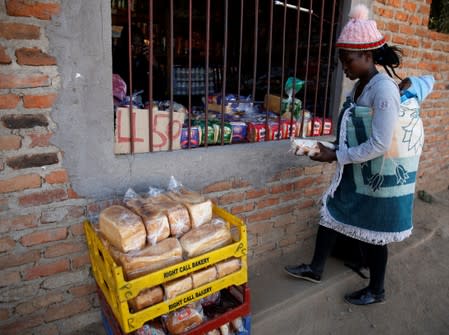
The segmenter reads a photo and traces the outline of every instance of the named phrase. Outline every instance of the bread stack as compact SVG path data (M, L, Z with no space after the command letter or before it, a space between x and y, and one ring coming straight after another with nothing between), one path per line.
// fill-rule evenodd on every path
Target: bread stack
M125 206L114 205L105 209L100 213L99 222L99 235L101 240L110 253L115 262L123 268L126 279L131 280L181 262L186 259L192 258L222 247L232 243L231 231L228 223L222 220L216 220L212 218L212 202L199 194L185 189L181 189L175 192L168 192L150 197L144 197L136 196L126 201ZM129 306L134 312L162 302L170 300L190 290L200 287L240 269L240 259L231 259L208 267L179 278L143 290L134 298L128 301Z

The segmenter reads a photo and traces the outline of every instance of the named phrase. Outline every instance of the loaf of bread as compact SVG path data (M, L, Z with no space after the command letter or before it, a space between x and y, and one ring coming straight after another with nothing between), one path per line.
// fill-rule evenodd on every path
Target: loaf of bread
M163 286L165 294L165 300L169 300L175 297L192 289L192 279L189 275L185 277L179 278L163 284Z
M184 188L181 188L175 192L168 192L167 194L170 198L176 202L184 204L187 209L189 213L192 228L196 228L200 226L205 223L209 222L212 218L212 203L210 200L206 200L202 195L196 192L190 191Z
M173 200L166 194L159 194L159 195L150 197L143 199L143 208L149 211L154 212L159 212L167 216L168 221L170 230L170 235L177 238L181 237L185 233L191 229L191 225L189 213L186 207L180 203Z
M97 234L104 247L105 247L109 254L117 265L121 266L120 256L122 253L122 252L118 250L118 249L111 245L111 243L105 238L101 232L97 232Z
M152 246L150 245L137 252L124 253L120 255L120 260L125 272L127 278L130 280L138 277L161 269L170 265L172 265L182 261L182 249L178 240L174 238L168 238Z
M221 335L221 334L219 329L216 329L212 330L208 332L207 331L207 335Z
M165 322L167 330L174 335L178 335L188 331L200 325L203 321L203 314L193 306L189 305L185 307L168 314Z
M167 216L161 209L157 208L157 205L153 206L146 206L145 200L140 198L134 198L126 202L126 204L133 212L137 214L142 218L146 231L147 236L147 240L149 244L153 245L162 240L170 236L170 229L168 220Z
M130 210L122 206L114 205L102 210L99 217L99 228L104 237L116 248L123 252L127 252L140 249L146 245L146 231L141 218Z
M213 224L209 223L201 226L190 231L180 238L180 242L184 251L186 258L194 257L229 244L232 242L231 233L228 226L219 224Z
M191 225L189 213L187 209L183 205L174 203L173 205L166 209L166 213L168 218L170 228L170 232L171 236L178 238L182 237L186 233L191 229Z
M210 282L214 281L217 277L217 271L214 265L210 267L196 272L195 272L191 274L193 286L193 288L198 288L198 287Z
M227 275L237 271L241 268L241 264L240 259L236 258L231 258L231 259L220 262L215 265L217 270L217 274L218 278L221 278Z
M163 301L164 295L162 288L158 286L142 290L135 298L129 300L129 305L131 309L135 312L150 306L154 305Z

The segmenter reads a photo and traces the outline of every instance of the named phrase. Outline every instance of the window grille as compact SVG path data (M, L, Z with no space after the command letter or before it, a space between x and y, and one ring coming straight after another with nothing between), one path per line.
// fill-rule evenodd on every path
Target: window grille
M142 0L112 0L111 5L113 32L113 72L120 75L127 85L126 96L140 91L140 98L116 101L116 106L127 106L128 129L129 153L136 153L136 132L143 126L134 121L134 109L147 110L148 140L144 152L160 151L156 146L162 131L168 142L164 150L189 149L199 146L223 145L252 142L281 140L296 136L328 135L332 113L329 101L334 64L334 48L335 28L339 9L336 0L292 0L288 1L236 0L173 0L164 1ZM167 128L159 129L153 114L166 109ZM136 54L146 51L145 70L135 64ZM184 114L182 129L175 125L180 106L184 106L188 112ZM294 84L290 93L286 91L286 82ZM243 137L243 127L247 133Z

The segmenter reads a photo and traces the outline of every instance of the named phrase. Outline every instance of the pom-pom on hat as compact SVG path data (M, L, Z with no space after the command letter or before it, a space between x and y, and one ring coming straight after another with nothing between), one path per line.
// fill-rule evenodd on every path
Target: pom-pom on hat
M349 15L350 19L344 27L336 43L336 47L347 50L371 50L379 48L385 44L385 38L379 31L377 28L376 21L368 19L369 10L365 5L359 4L352 9Z

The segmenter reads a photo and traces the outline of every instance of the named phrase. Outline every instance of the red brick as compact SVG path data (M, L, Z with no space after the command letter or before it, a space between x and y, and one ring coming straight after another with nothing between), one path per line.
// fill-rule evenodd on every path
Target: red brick
M0 277L0 287L10 286L21 282L21 277L19 272L7 272L3 271L1 276Z
M265 199L257 201L256 206L257 209L259 209L272 206L279 204L279 197L275 197L277 198L273 198Z
M56 228L56 229L37 231L23 236L19 241L25 246L31 246L45 243L53 241L57 241L66 239L67 235L67 228Z
M34 316L24 319L22 318L18 320L8 324L0 326L0 333L3 335L12 335L23 334L27 333L30 334L30 332L25 332L25 330L38 326L44 322L44 320L42 316Z
M308 166L304 168L304 175L317 175L322 173L323 167L320 165L317 165L313 166Z
M3 321L9 319L10 313L8 309L4 308L0 308L0 320Z
M90 264L90 258L88 254L86 253L85 255L74 257L72 259L72 269L78 269L82 267L87 264Z
M248 203L246 204L234 206L230 209L230 212L235 215L236 214L238 214L251 211L254 209L254 203Z
M269 219L273 216L273 210L271 209L267 209L269 210L258 211L257 213L250 215L247 218L248 223L255 222L266 220Z
M87 284L82 286L74 287L70 288L69 291L74 297L79 297L88 295L97 291L97 288L96 284Z
M44 315L45 317L45 321L48 322L61 319L69 318L70 316L78 314L85 311L89 310L91 306L89 302L86 297L82 298L75 299L64 305L53 306L48 309Z
M227 190L232 189L233 185L234 184L230 181L223 181L219 182L209 185L202 190L203 193L209 193L226 191Z
M30 174L28 175L19 176L4 180L0 180L0 193L7 193L21 191L27 189L37 188L41 186L41 179L39 175L35 174Z
M27 88L31 88L46 87L50 85L50 80L48 75L40 74L27 74L29 75L21 74L8 74L0 73L0 89L13 89L18 88L22 89ZM1 25L0 30L1 32Z
M68 197L71 199L78 199L79 197L79 195L72 189L74 188L69 188L67 191Z
M19 23L5 22L0 22L0 38L4 38L8 40L16 39L19 40L36 40L40 38L40 27L33 25Z
M57 94L49 94L45 95L27 95L23 97L23 104L25 108L51 108L56 100Z
M0 238L0 253L8 251L14 248L16 244L16 241L8 237L4 237L6 238Z
M74 206L69 208L67 216L66 215L65 219L77 219L85 216L85 207L83 206Z
M258 222L252 223L247 226L248 233L255 234L260 234L269 233L273 228L273 222L269 221L264 221L262 222Z
M12 61L9 55L7 54L6 49L4 46L0 46L0 64L10 64Z
M55 189L47 191L38 192L19 197L19 205L24 207L35 206L46 204L59 201L66 200L68 195L64 189Z
M261 197L267 194L267 190L265 189L257 189L259 190L255 190L247 191L246 194L246 198L247 200Z
M247 187L251 185L249 181L244 180L240 179L236 179L232 181L233 189L242 188Z
M314 181L313 178L305 178L295 182L294 185L294 189L299 191L307 188L312 185L313 185Z
M41 147L48 147L50 144L50 140L53 135L52 131L47 133L29 133L28 135L31 140L30 144L29 145L30 148Z
M24 271L24 280L30 280L41 277L46 277L54 274L68 271L70 268L70 264L68 259L63 259L53 263L45 264L39 264L30 269Z
M80 251L85 249L85 247L82 243L76 242L70 242L68 243L61 243L55 244L49 247L45 250L44 255L47 258L51 258L75 253L80 252Z
M219 197L218 202L221 205L226 205L232 203L240 202L244 200L245 196L245 194L241 192L237 192L239 193L229 193Z
M293 185L289 183L290 184L284 184L274 185L270 188L270 192L271 194L275 194L287 192L291 191Z
M17 266L36 262L40 257L40 251L38 250L34 250L19 254L15 253L0 257L0 268L3 269L9 268Z
M46 176L45 177L45 181L50 184L61 184L66 183L68 182L68 178L67 171L65 170L57 170L59 171L54 171L49 174Z
M24 215L18 216L11 218L0 218L0 233L12 231L17 231L25 229L32 228L37 226L39 219L38 215L30 214L28 215Z
M16 108L18 103L20 99L19 96L18 96L14 94L3 94L5 95L0 95L0 109L12 109Z
M21 142L22 138L20 136L16 135L3 135L5 136L0 136L0 151L17 150L21 147Z
M49 294L33 297L33 299L20 304L16 306L15 311L17 313L20 315L26 315L31 314L53 304L64 301L64 297L62 293L49 293Z
M54 15L59 13L60 9L60 5L57 3L47 3L35 1L23 0L6 0L6 7L8 15L12 16L33 17L44 20L49 20Z
M75 224L71 225L70 230L71 234L75 236L79 236L84 235L84 232L83 223L77 223L79 224Z

